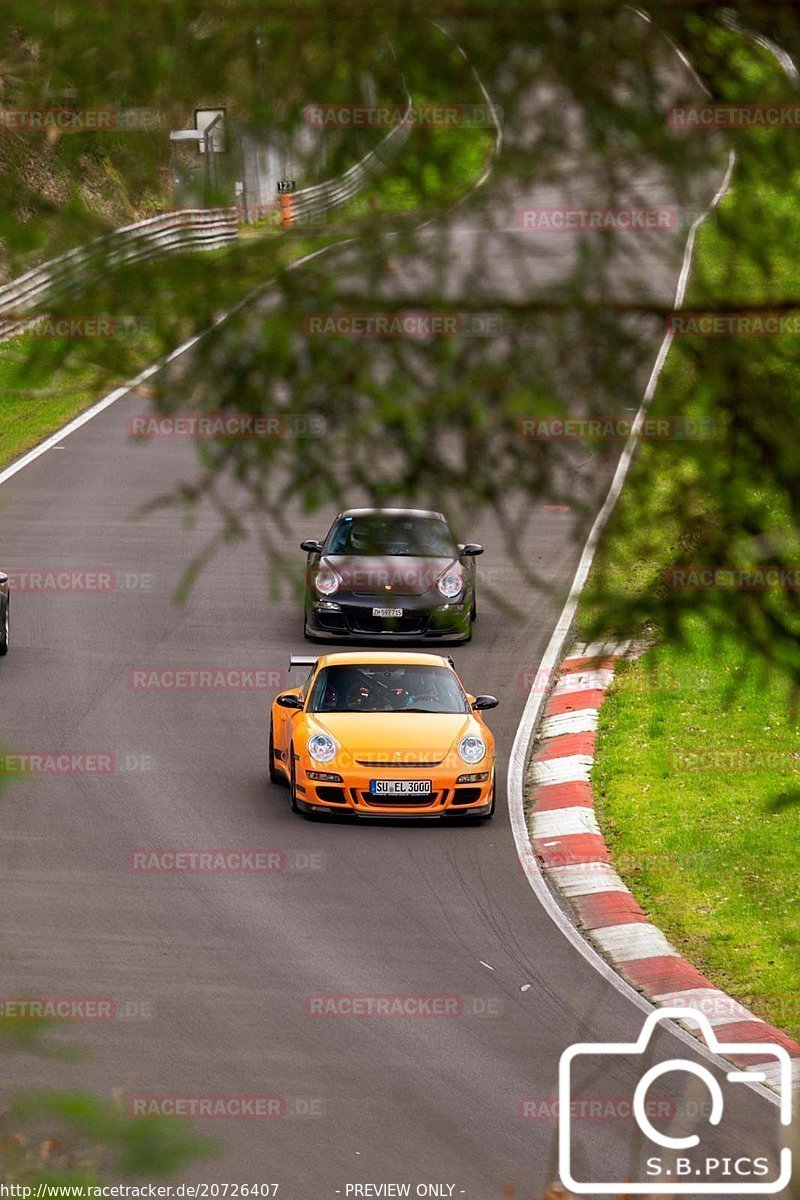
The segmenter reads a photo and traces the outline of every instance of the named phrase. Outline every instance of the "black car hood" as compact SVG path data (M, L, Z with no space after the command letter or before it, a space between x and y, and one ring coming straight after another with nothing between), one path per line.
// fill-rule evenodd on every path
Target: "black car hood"
M444 571L458 560L450 556L437 557L346 555L330 555L323 558L320 565L329 565L342 579L341 590L355 594L381 596L422 595L430 590Z

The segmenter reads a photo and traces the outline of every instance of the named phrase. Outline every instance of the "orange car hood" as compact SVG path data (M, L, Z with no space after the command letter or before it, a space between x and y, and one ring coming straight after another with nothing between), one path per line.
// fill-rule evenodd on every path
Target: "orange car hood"
M396 754L428 756L433 760L443 758L456 741L470 733L482 736L488 745L491 741L484 727L468 713L448 714L401 713L326 713L308 714L309 732L313 733L318 728L329 733L343 749L358 757L391 760Z

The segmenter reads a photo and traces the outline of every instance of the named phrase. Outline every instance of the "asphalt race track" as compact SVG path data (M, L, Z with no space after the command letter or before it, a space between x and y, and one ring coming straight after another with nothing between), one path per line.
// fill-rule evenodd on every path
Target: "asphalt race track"
M81 1087L108 1096L281 1096L278 1118L197 1121L219 1143L218 1157L191 1165L179 1178L278 1184L285 1200L333 1200L352 1183L400 1181L454 1185L453 1196L498 1200L511 1182L516 1200L532 1200L555 1173L555 1121L524 1118L524 1101L556 1096L559 1053L576 1041L633 1039L642 1025L639 1011L590 968L542 911L516 858L501 779L496 819L479 827L433 824L310 822L291 816L286 792L266 782L266 713L292 652L306 652L297 602L287 593L265 598L264 564L253 544L228 547L216 557L183 609L172 601L182 571L216 526L208 509L192 531L170 510L132 521L133 510L194 470L192 446L174 438L134 445L125 423L147 405L135 392L121 400L2 485L2 568L114 572L112 591L15 594L12 606L12 650L2 665L2 744L15 752L86 751L115 756L110 774L39 776L7 787L0 810L0 960L6 996L107 997L116 1001L115 1019L63 1025L49 1039L85 1050L79 1063L22 1052L5 1061L4 1095L29 1086ZM547 581L547 591L526 586L494 520L483 514L459 535L487 545L478 569L491 582L519 579L521 618L515 621L483 602L473 644L452 651L467 688L497 694L502 706L488 717L506 761L527 692L575 571L585 518L544 501L528 511L521 538L523 555ZM486 294L518 293L558 271L557 254L572 254L568 234L557 251L513 231L516 196L491 196L492 227L481 204L465 208L453 232L463 263L480 249L492 264ZM128 856L148 848L278 850L286 869L257 873L136 873ZM457 997L456 1014L442 1018L318 1018L307 1012L308 997L324 994ZM131 686L131 670L210 667L270 671L267 690L143 691ZM721 1155L772 1145L778 1123L772 1104L741 1086L720 1129L709 1133L709 1151ZM579 1144L596 1171L618 1172L630 1156L631 1125L619 1120L582 1123ZM663 259L639 265L654 293L672 299L687 231L677 230ZM578 454L573 464L576 493L598 502L608 484L610 463L597 475ZM631 1093L637 1066L620 1062L594 1085L607 1098ZM401 261L390 284L400 291L425 270L426 231L420 231L419 257ZM324 533L332 512L313 519L291 514L292 543ZM661 338L651 330L642 337L640 392L644 390ZM697 205L707 205L719 184L722 167L698 188ZM662 1036L656 1057L684 1052L677 1040ZM653 179L652 194L665 201L665 182Z

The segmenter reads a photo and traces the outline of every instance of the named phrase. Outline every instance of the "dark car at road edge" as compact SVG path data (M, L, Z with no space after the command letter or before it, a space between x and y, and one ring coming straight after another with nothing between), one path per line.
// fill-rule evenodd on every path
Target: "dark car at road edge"
M457 543L443 514L431 510L396 508L354 508L339 513L323 541L304 540L300 547L308 553L306 576L304 635L311 641L343 640L350 642L401 640L455 643L470 641L477 612L475 559L484 549L476 543Z

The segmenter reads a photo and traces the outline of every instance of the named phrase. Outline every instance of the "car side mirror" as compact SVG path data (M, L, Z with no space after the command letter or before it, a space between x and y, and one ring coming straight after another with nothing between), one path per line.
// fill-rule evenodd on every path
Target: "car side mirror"
M499 702L497 698L491 695L479 695L473 702L471 707L475 710L484 710L496 708L498 706Z
M484 553L484 548L482 545L475 543L466 543L460 547L461 554L465 556L476 557Z
M276 699L277 704L281 707L289 709L302 710L304 701L297 693L285 693L278 696Z
M322 543L316 540L305 540L300 543L300 549L310 554L321 553L322 549Z

